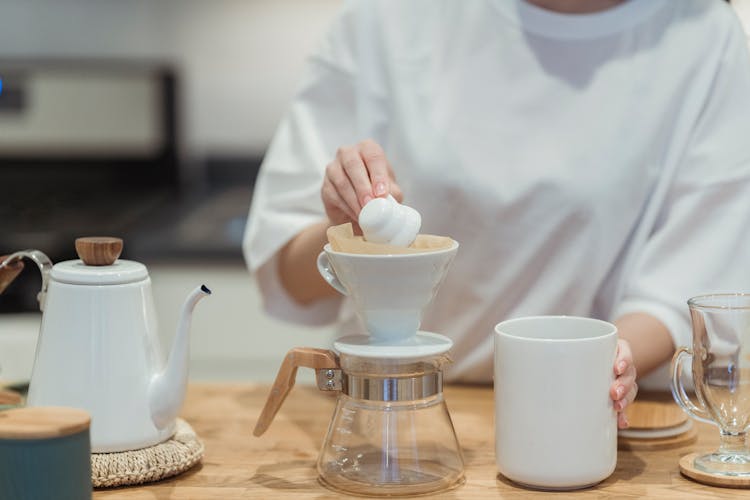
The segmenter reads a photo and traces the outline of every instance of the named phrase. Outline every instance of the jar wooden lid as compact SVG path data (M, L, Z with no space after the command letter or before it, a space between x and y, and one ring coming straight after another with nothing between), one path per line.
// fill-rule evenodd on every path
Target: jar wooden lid
M57 438L77 434L89 428L90 424L90 416L86 411L78 409L61 407L29 407L0 411L0 439L15 439L24 440Z

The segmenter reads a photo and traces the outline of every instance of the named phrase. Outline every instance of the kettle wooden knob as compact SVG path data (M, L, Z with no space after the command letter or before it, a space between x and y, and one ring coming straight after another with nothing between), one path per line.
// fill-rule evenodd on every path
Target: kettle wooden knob
M76 239L75 244L76 251L79 257L86 265L93 266L105 266L112 265L121 254L123 246L123 240L115 237L82 237Z

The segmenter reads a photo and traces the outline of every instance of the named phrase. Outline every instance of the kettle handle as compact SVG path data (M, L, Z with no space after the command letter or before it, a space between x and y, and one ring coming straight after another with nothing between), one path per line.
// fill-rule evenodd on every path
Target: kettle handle
M27 258L35 262L41 272L42 278L42 286L37 298L41 311L45 310L44 309L50 274L53 264L47 255L38 250L29 249L13 253L3 259L0 263L0 294L9 285L22 269L22 266L12 266L18 261Z
M295 347L288 351L281 365L268 397L253 432L256 437L260 436L267 430L294 384L298 367L306 367L320 370L340 368L338 358L333 351L323 349L304 347Z

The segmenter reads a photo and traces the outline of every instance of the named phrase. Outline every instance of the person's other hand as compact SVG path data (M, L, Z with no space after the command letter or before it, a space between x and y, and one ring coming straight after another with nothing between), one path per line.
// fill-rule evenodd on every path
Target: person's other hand
M625 415L624 411L628 404L632 402L636 396L638 388L636 382L636 372L629 343L623 339L618 339L617 350L614 367L614 373L616 378L610 389L610 395L614 403L614 408L617 412L618 424L618 428L622 429L627 428L629 424Z
M357 223L360 210L367 202L376 197L384 197L390 194L401 203L403 196L401 190L397 184L391 167L381 146L372 140L368 139L353 146L340 147L333 161L327 165L323 184L321 190L321 195L328 218L333 226L349 222Z

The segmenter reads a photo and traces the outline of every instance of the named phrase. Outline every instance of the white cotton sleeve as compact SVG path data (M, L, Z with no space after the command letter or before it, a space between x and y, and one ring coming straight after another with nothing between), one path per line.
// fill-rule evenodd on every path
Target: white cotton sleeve
M277 256L273 257L262 265L255 271L255 276L263 298L264 309L270 316L301 324L312 326L320 326L328 324L337 318L342 298L337 297L327 298L309 306L303 306L298 304L290 297L281 284L277 270Z
M675 346L691 346L691 325L690 327L688 316L674 306L679 306L679 304L672 305L668 301L650 300L643 298L637 298L631 295L618 304L614 312L614 317L618 318L631 313L645 313L656 318L667 328L671 335Z
M623 297L614 310L614 319L628 312L645 312L659 319L669 330L676 346L691 345L692 339L687 301L690 297L709 293L732 292L750 292L750 128L750 58L740 26L733 19L728 26L730 32L709 93L653 230L636 259L626 281Z
M743 27L749 48L750 46L750 0L732 0L731 4L741 23Z
M320 194L327 164L334 158L337 148L354 144L368 137L376 137L377 124L372 121L370 130L363 130L356 125L358 108L371 102L370 96L363 96L356 80L355 57L351 54L354 32L352 2L338 17L322 44L308 62L303 80L267 151L256 182L243 241L243 251L248 268L256 276L266 311L278 318L309 324L319 325L335 320L341 300L337 298L317 302L309 306L300 306L293 301L280 282L277 270L277 252L288 242L304 229L327 219ZM378 104L372 103L373 109L379 109ZM370 112L367 116L378 116Z

